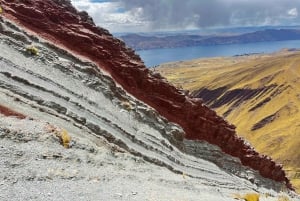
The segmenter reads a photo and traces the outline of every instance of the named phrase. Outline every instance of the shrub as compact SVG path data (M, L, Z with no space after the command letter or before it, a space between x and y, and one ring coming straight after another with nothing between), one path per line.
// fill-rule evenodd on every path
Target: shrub
M38 54L38 49L37 48L33 46L30 46L26 48L26 52L27 52L32 55L38 55L39 53Z
M127 101L123 101L121 104L124 109L128 111L133 110L133 107L131 103Z
M235 200L236 199L247 201L259 201L259 199L260 195L256 193L247 193L243 195L236 194L233 196Z
M70 147L71 137L65 129L62 129L61 134L60 132L60 137L62 145L66 148L69 148Z

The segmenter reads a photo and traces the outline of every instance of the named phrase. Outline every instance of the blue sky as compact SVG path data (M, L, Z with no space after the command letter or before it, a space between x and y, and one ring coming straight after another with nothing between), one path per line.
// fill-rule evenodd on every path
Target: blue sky
M242 26L290 25L299 25L300 21L300 0L71 0L73 4L77 9L87 11L93 18L96 24L107 29L112 32L146 32L151 31L174 30L201 29L219 27Z

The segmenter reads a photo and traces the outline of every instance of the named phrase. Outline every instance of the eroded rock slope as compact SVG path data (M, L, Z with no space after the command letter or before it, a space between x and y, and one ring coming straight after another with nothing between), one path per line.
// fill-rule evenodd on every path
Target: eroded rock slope
M35 200L96 200L100 198L104 200L175 200L180 199L197 200L200 195L202 200L231 200L233 194L239 192L248 192L269 193L275 199L284 187L284 183L280 183L261 177L257 171L242 166L240 160L225 154L216 146L203 142L184 140L184 132L181 127L168 121L153 109L128 94L114 82L112 78L106 75L94 64L88 61L81 60L43 40L28 34L9 21L1 19L0 64L0 103L1 107L0 128L1 152L0 179L1 199L6 200L28 199ZM62 147L54 133L55 129L66 129L72 137L70 150ZM38 55L33 55L27 52L25 47L30 44L39 50ZM169 194L170 189L177 192Z
M2 3L4 17L1 21L1 74L1 103L4 107L12 108L23 115L51 122L70 129L79 128L92 135L97 135L133 154L155 164L166 167L176 173L183 173L202 182L208 186L223 186L226 192L228 189L243 190L256 188L252 184L280 190L284 184L291 188L282 167L267 157L259 155L252 147L236 136L233 126L229 124L204 105L199 99L192 99L157 75L147 70L137 55L131 50L126 48L122 42L112 37L106 30L96 27L86 13L81 13L75 10L68 1L27 1L16 2L6 1ZM212 148L208 145L199 144L188 140L204 140L217 145L224 151L239 158L243 164L252 167L265 177L278 181L278 183L260 177L256 172L241 166L240 161L228 156L222 156L222 152L216 147ZM216 158L208 156L204 157L218 164L215 159L222 158L225 162L219 163L219 167L214 164L199 158L201 149L211 151L222 157ZM27 45L34 45L39 51L37 55L28 54L25 50ZM224 165L227 160L235 168L229 168ZM24 26L30 34L17 27ZM144 102L156 109L156 111L143 103ZM68 122L62 126L61 120ZM221 166L228 171L220 171ZM231 172L240 177L232 177ZM79 55L80 60L72 55ZM179 124L170 123L167 119ZM115 81L123 87L117 86ZM131 95L136 97L143 102L139 101ZM127 94L124 89L132 95Z

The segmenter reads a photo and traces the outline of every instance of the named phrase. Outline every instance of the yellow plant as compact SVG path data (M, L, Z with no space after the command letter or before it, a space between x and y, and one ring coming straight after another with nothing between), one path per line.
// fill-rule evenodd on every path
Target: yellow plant
M71 137L65 129L61 129L63 130L61 131L60 136L61 142L65 148L69 148L70 147Z
M38 49L37 48L33 46L30 46L26 48L26 52L27 52L32 55L38 55L39 53L38 54Z
M247 193L243 195L238 194L234 194L233 197L235 199L247 201L259 201L259 199L260 195L256 193Z
M132 104L129 102L127 101L122 102L121 104L124 108L125 109L128 111L132 110L133 108Z
M67 130L63 129L62 130L58 129L55 129L54 133L59 139L61 144L66 148L70 148L71 137L68 133Z
M49 124L48 123L45 127L45 128L47 131L48 132L54 133L55 135L59 140L62 145L66 148L70 148L71 138L72 137L68 134L67 130L58 128L53 125Z
M0 15L3 11L3 10L1 6L0 7Z

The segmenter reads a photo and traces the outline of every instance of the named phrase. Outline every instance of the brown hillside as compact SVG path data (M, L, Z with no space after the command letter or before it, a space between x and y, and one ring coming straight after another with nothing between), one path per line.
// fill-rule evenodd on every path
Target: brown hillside
M300 143L300 125L299 121L300 117L300 51L284 51L268 55L260 55L242 56L227 58L220 58L204 59L175 63L166 64L156 69L158 71L170 81L185 89L190 90L193 96L200 97L211 107L215 109L218 113L237 126L237 132L251 142L258 152L269 155L277 161L283 164L286 171L293 184L299 192L300 186L300 153L299 149Z

